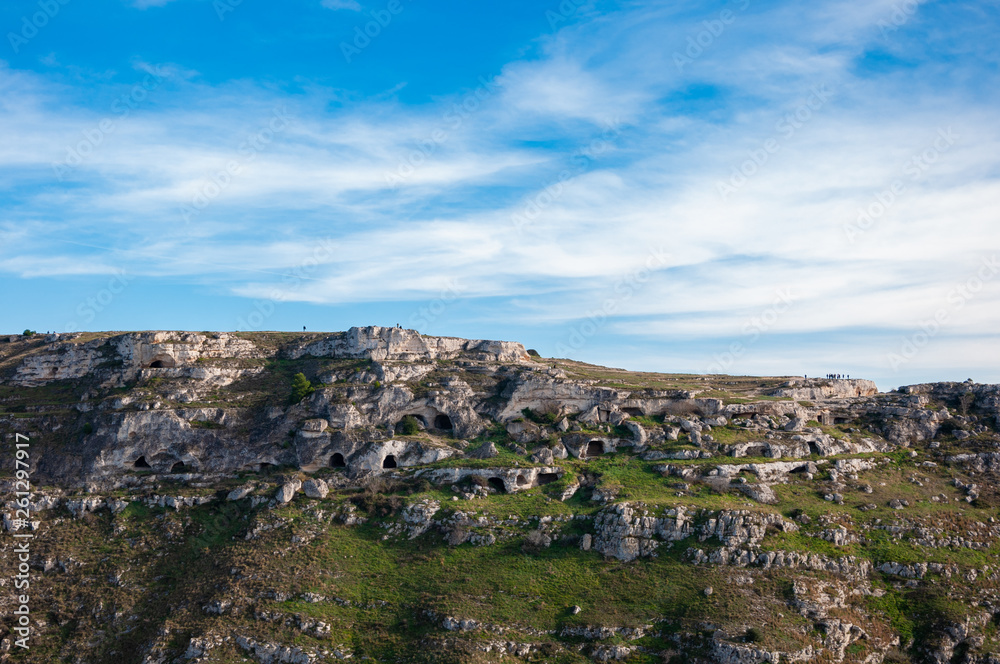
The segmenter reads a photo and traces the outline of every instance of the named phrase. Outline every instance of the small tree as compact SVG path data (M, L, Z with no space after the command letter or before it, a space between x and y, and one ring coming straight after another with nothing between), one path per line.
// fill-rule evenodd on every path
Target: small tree
M414 416L408 415L401 420L400 427L400 433L403 435L414 435L418 433L420 429L419 424Z
M22 334L25 336L32 336L37 333L36 332L32 330L28 329L25 329Z
M292 384L292 392L290 398L291 403L298 403L307 396L313 393L315 389L303 373L299 372L293 377Z

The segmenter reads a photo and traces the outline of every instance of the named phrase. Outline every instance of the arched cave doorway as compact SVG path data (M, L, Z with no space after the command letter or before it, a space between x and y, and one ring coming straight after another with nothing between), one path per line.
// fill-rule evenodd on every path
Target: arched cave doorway
M162 354L154 357L148 366L148 368L173 368L176 364L174 358L166 354Z
M501 494L506 493L506 488L504 483L502 479L498 477L493 477L488 479L489 486L493 488L496 492Z
M346 462L343 454L339 453L334 453L330 460L330 466L334 468L346 468Z
M172 465L170 472L174 474L179 473L183 473L186 469L186 465L182 461L178 461Z
M586 451L586 456L588 457L601 456L604 452L604 447L602 442L597 440L593 440L588 443Z
M539 473L537 480L539 485L543 485L556 482L559 478L558 474L554 473Z
M518 475L516 479L516 484L519 486L525 486L529 484L528 480L522 475Z
M387 455L383 461L382 466L383 469L388 469L397 468L397 463L396 459L394 455Z
M434 427L438 429L447 430L451 430L453 427L452 421L448 415L443 413L437 415L434 420Z
M134 468L139 469L151 469L150 464L146 460L144 456L140 456L133 464Z

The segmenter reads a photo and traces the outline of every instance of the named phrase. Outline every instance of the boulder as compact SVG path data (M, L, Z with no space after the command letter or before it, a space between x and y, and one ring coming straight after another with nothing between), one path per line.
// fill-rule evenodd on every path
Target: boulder
M532 462L547 465L551 465L554 459L554 455L552 450L546 447L545 447L535 449L530 458Z
M278 504L286 504L292 500L295 494L302 486L302 482L298 480L291 480L280 487L275 495L275 499Z
M475 459L488 459L496 457L499 453L495 445L492 441L487 441L477 448L467 453L467 457Z
M321 479L309 479L303 483L302 488L304 492L308 497L316 499L323 499L329 494L329 488L326 482Z

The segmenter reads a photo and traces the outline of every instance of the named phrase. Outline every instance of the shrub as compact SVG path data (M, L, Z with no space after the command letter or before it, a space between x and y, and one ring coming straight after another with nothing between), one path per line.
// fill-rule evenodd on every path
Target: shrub
M37 333L34 331L29 329L25 329L22 334L25 336L29 336L29 337L34 335Z
M751 626L746 632L744 638L746 642L751 643L756 643L762 641L762 636L759 630Z
M375 382L374 380L373 386L375 389L379 389L381 386L381 382L377 380Z
M396 495L388 495L404 487L400 481L393 479L381 477L374 477L365 487L362 491L351 498L352 502L371 515L390 516L396 513L404 504L403 497Z
M538 553L551 545L551 538L543 533L541 530L533 530L527 534L521 548L523 553L532 554Z
M83 429L82 430L84 435L88 435L92 433L93 431L93 425L88 422L83 425Z
M433 489L433 486L430 481L425 478L418 478L413 484L409 492L410 494L417 493L421 493L429 491Z
M715 476L713 477L708 477L703 480L704 484L708 486L715 494L727 494L732 486L729 477L723 476Z
M400 433L403 435L414 435L418 433L420 429L419 424L415 417L411 415L407 415L400 421Z
M311 383L301 371L293 376L292 385L292 392L290 396L291 403L298 403L307 396L313 393L315 389Z
M536 413L529 408L524 408L521 412L527 420L540 425L551 425L556 423L559 419L559 414L556 412Z

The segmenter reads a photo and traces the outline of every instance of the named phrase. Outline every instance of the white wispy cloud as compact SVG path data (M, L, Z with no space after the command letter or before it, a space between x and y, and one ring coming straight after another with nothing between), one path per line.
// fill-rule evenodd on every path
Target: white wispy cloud
M856 329L905 331L935 312L953 288L1000 248L1000 131L995 122L996 93L970 87L973 71L956 77L932 61L887 77L864 70L865 54L890 50L919 61L919 47L886 39L878 27L895 2L858 4L839 0L801 6L748 7L681 67L675 59L719 12L700 13L693 5L632 7L575 23L539 40L535 55L508 63L477 96L467 88L418 107L401 104L392 93L344 105L349 92L315 87L295 96L247 80L210 86L182 67L141 62L140 71L164 71L174 104L159 104L155 91L125 117L74 105L71 92L40 77L0 66L0 115L10 139L0 143L0 181L26 191L0 220L0 270L28 278L124 264L135 274L186 276L252 299L274 295L314 304L429 298L457 274L463 278L463 297L506 299L497 317L520 316L525 325L562 325L586 318L656 249L671 254L631 298L622 299L606 329L624 340L691 339L739 335L746 320L768 307L779 289L793 289L797 303L769 332L796 336ZM997 327L1000 278L990 282L951 319L949 333L982 335ZM58 183L52 168L108 117L116 127ZM24 226L100 238L89 247L51 247L42 261L43 232L16 232ZM280 278L312 255L320 238L338 247L292 289ZM868 228L851 230L862 210L873 209L897 181L903 185ZM214 183L218 191L190 222L180 210ZM946 34L938 49L985 48ZM277 108L290 117L287 127L267 133ZM352 0L323 0L329 9L361 9ZM219 175L234 161L239 170L219 186ZM453 110L472 95L476 100L464 114ZM941 130L957 137L942 150ZM987 69L997 56L990 50L981 59ZM924 7L908 20L920 26Z

